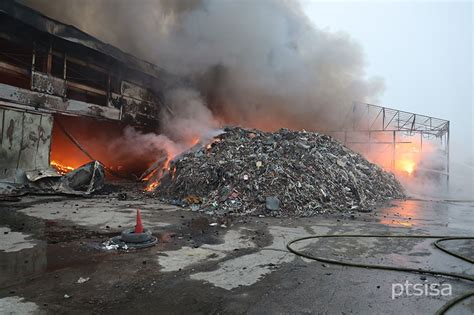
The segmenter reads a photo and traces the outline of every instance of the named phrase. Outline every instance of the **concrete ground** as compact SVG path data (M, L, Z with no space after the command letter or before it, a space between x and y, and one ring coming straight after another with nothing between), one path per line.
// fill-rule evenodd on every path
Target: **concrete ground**
M85 198L27 196L18 201L0 202L0 314L52 313L56 314L113 313L247 313L260 314L293 313L331 314L432 314L452 298L474 289L473 283L450 278L334 265L300 258L287 251L286 244L293 239L314 234L409 234L474 236L474 202L458 202L414 200L394 201L372 213L335 214L306 218L268 218L252 217L215 220L203 214L163 204L155 199L142 196L119 201L116 194ZM473 265L436 250L431 244L433 240L354 238L313 240L296 243L296 247L314 255L356 262L430 269L474 275ZM139 250L104 250L102 243L125 228L134 225L135 209L141 209L144 223L158 236L159 243L151 248ZM452 288L449 296L434 295L432 291L418 296L392 290L407 282L411 284ZM474 258L474 242L452 241L443 244L452 250ZM474 297L457 305L450 314L474 314Z

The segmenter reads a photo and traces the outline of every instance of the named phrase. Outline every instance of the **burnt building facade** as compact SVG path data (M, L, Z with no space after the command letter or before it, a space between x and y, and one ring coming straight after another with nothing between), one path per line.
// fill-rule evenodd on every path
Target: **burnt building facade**
M50 162L51 140L56 121L66 116L102 120L136 126L157 128L159 115L163 107L163 90L175 79L161 68L130 55L87 34L72 26L67 25L47 17L36 11L12 1L1 1L0 6L0 161L1 177L11 176L11 171L20 169L27 171L49 168Z

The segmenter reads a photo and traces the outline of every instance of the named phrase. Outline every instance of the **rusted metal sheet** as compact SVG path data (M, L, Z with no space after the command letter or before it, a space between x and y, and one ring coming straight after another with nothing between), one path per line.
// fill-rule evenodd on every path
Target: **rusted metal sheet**
M122 95L115 93L112 92L111 94L110 92L109 107L117 108L115 109L121 110L125 103L125 101L122 96Z
M41 117L40 124L38 128L38 148L35 160L35 164L38 169L45 169L44 165L50 166L50 153L51 139L53 124L53 115L46 115L42 114Z
M23 121L21 143L18 162L18 168L25 170L31 170L36 168L36 153L39 148L38 143L39 138L38 135L41 119L41 115L34 114L28 113L23 113Z
M39 92L57 96L66 97L66 91L67 89L65 80L58 78L45 74L39 72L33 71L32 74L32 84L31 89Z
M52 116L48 114L36 114L2 108L0 111L0 130L2 130L0 152L0 169L21 169L25 171L39 169L44 169L49 167L49 158L52 124Z
M122 81L121 86L121 91L124 96L136 99L137 100L144 101L152 103L157 103L160 101L159 100L152 92L145 88L130 82L124 81Z
M29 106L31 107L44 109L55 112L70 114L81 116L85 116L115 120L120 120L120 110L118 109L105 106L101 106L80 101L64 99L60 97L27 90L0 83L0 99L8 100L13 108L16 104Z
M128 123L134 125L143 125L145 126L156 125L158 121L160 107L159 104L156 104L138 100L133 98L112 93L110 100L111 106L116 108L120 108L122 112L121 119L123 122Z
M23 116L21 112L10 110L3 110L2 129L2 144L0 150L0 167L8 169L16 169L18 164L19 154L21 146L22 130L22 122Z
M158 121L161 105L159 98L150 91L133 83L122 81L121 88L122 95L112 93L111 98L111 105L116 108L120 108L122 112L121 120L126 123L142 125L156 125Z

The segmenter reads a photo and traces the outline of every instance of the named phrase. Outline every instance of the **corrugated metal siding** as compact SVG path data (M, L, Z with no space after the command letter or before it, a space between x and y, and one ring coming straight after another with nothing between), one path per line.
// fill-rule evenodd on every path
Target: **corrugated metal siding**
M41 114L31 113L3 108L0 108L0 169L21 169L25 171L39 169L44 169L49 167L49 160L51 137L53 118L50 114Z

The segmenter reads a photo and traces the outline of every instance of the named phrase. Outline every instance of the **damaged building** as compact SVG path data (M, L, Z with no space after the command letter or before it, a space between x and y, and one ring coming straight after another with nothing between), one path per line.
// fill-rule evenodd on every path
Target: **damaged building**
M73 26L67 25L45 16L36 11L12 1L1 1L0 6L0 178L3 182L17 183L24 173L30 181L54 173L50 167L54 154L68 146L78 146L67 130L83 122L91 126L100 122L108 130L121 130L126 124L143 128L157 128L159 112L163 107L162 91L167 84L172 81L172 77L157 66L138 59L81 31ZM90 161L91 157L85 152L66 152L62 155L81 155ZM68 144L55 146L55 142Z
M7 183L2 192L10 195L28 183L28 190L49 190L73 193L79 188L80 193L91 193L98 183L91 180L103 178L104 174L131 179L145 179L170 157L156 161L157 153L141 154L127 152L119 158L110 143L122 136L127 125L148 132L159 131L162 110L172 113L166 105L164 95L167 90L188 84L183 79L172 75L156 65L141 60L95 38L74 27L49 18L30 8L12 1L3 1L0 6L0 182ZM330 135L371 161L401 177L426 177L437 180L449 178L449 121L432 117L364 103L354 103L344 118L343 129L318 130ZM71 178L76 176L82 179L71 187ZM86 164L85 168L77 169Z
M408 6L348 5L342 2L332 6L281 0L263 1L109 0L0 0L0 314L474 314L474 160L465 161L470 131L463 120L468 112L465 81L470 60L457 43L473 32L440 32L440 21L450 20L451 31L465 27L467 6ZM358 31L370 25L372 15L383 10L386 17L377 24L378 47L365 62L362 47L349 33L331 31L352 21L368 20ZM383 60L391 88L387 101L394 97L418 104L401 109L366 103L382 91L382 81L370 76L366 63ZM415 31L410 41L400 23L437 40L425 42ZM448 114L452 121L415 112ZM405 53L386 53L390 47L400 47ZM375 35L358 33L362 43ZM104 42L115 43L134 57ZM444 81L426 80L438 74ZM161 66L135 58L139 55ZM443 59L455 60L457 68Z

